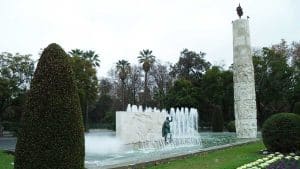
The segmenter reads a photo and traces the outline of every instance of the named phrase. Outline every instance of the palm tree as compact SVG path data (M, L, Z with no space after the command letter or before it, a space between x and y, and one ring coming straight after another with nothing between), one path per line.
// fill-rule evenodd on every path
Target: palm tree
M96 71L95 67L99 67L100 65L99 55L95 53L96 52L91 50L87 51L84 51L77 48L78 49L72 49L69 53L72 57L78 59L83 65L83 69L82 71L84 76L88 78L88 79L85 80L92 82L92 78L88 72L90 71L88 70L94 70ZM89 95L88 89L89 87L86 83L82 83L85 85L84 90L85 96L84 101L85 99L85 130L88 131L88 118L89 98L91 98Z
M92 66L96 67L100 67L100 63L99 56L96 52L92 50L84 51L80 49L76 48L77 49L72 49L69 53L71 56L76 57L80 57L80 58L89 62L93 65Z
M90 51L85 51L82 56L83 58L91 62L94 67L100 67L100 62L98 53L97 55L96 52L92 50L88 50Z
M72 56L76 56L80 57L84 52L84 51L77 48L78 49L73 49L68 53Z
M139 62L142 63L143 70L145 71L145 75L144 90L144 106L146 106L146 99L149 93L148 94L149 90L148 85L147 86L148 80L148 73L153 64L154 64L155 60L155 56L153 54L152 56L152 51L148 49L142 49L144 50L140 51L140 56L138 56Z
M116 66L119 77L122 82L122 107L124 111L125 109L125 95L124 91L125 87L125 80L130 72L131 70L130 63L128 61L124 60L119 60L116 64Z

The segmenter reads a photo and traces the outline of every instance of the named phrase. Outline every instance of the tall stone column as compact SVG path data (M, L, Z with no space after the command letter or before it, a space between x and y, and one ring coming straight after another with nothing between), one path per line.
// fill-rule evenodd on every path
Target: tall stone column
M254 71L251 52L250 36L249 29L249 24L248 19L238 19L233 22L233 57L234 55L233 64L233 70L234 92L234 105L235 117L236 133L238 138L257 138L257 120L256 101L255 88Z

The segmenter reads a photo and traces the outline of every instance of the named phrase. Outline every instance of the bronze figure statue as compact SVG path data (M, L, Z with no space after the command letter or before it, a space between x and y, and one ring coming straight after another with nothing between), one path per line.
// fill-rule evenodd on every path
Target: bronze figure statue
M239 5L236 9L237 13L239 17L240 19L243 14L243 10L240 5L239 3Z
M170 143L172 140L172 136L170 130L170 122L171 122L173 121L172 116L170 121L169 117L167 117L163 124L162 129L162 137L166 138L165 139L165 143L169 143L167 141L168 134L170 138Z

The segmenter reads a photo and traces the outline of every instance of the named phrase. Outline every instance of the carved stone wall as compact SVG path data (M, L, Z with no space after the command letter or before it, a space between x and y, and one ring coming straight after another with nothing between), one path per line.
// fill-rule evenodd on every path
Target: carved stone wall
M244 19L238 19L233 22L233 62L234 60L233 67L234 95L234 101L235 121L237 137L240 138L256 138L257 134L257 118L256 103L255 88L254 71L251 52L250 36L249 31L249 24L248 20Z
M146 108L144 111L141 106L137 107L136 105L128 105L128 106L126 111L120 111L116 112L116 135L123 143L128 144L133 144L138 143L139 147L144 148L158 148L164 145L165 142L162 136L162 127L166 117L170 117L170 130L172 137L172 146L176 146L184 144L201 144L201 139L198 132L198 114L197 109L193 108L184 108L178 109L170 108L170 113L169 115L165 109L161 111L155 108Z
M117 111L116 114L116 136L126 144L129 144L141 142L145 142L155 140L163 140L162 133L161 134L162 128L162 126L164 121L168 115L166 111L162 112L161 112L157 110L138 111L137 108L135 112L135 110L131 111Z

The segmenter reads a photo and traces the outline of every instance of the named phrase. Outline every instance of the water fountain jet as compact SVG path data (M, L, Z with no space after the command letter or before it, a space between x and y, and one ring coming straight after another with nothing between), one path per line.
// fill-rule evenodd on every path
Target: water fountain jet
M156 108L152 108L146 107L144 111L142 111L138 108L142 106L128 105L126 111L120 111L116 112L116 136L126 144L132 144L140 148L156 148L158 149L166 146L161 133L163 123L167 116L171 116L173 118L173 122L170 123L171 127L172 141L168 146L176 147L182 145L197 145L201 144L201 139L198 132L198 113L196 109L192 108L191 109L185 108L175 108L171 108L169 115L165 109L161 111Z

